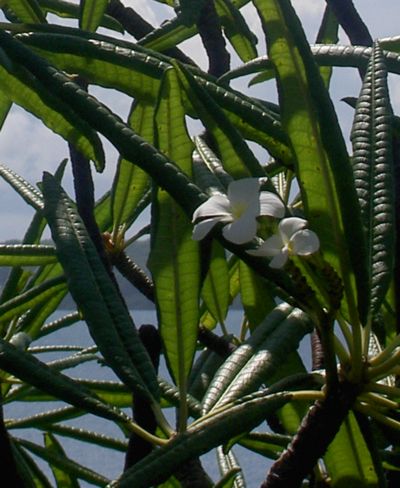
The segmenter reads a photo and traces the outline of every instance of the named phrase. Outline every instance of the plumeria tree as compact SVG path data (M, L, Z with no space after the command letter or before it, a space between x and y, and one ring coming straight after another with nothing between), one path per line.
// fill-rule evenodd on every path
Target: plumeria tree
M171 9L172 18L156 28L120 1L8 0L0 4L6 20L0 25L0 120L5 124L12 103L20 105L68 142L69 156L53 174L43 167L43 179L36 187L4 165L0 174L36 212L20 244L0 246L0 264L12 268L0 296L0 364L2 404L27 403L26 417L0 419L1 473L11 486L52 487L37 458L50 466L56 486L79 486L79 479L100 487L243 487L246 482L234 450L237 444L257 454L266 473L262 488L311 486L398 487L399 469L399 275L399 121L392 111L387 83L387 72L400 73L400 38L373 40L351 1L327 0L316 44L308 43L301 22L289 0L159 0ZM362 83L359 97L344 100L355 109L349 145L330 97L330 78L334 65L357 69ZM87 451L103 447L120 452L126 466L113 481L68 454L62 445L64 437L74 438ZM91 347L49 345L46 351L67 353L62 359L48 362L36 342L80 321L84 322L94 343ZM152 302L158 323L136 325L116 278L117 271ZM100 134L116 148L120 157L108 191L96 202L92 172L113 164L105 155ZM90 93L93 84L130 96L132 107L126 121ZM279 102L256 98L232 88L233 80L253 74L251 82L276 84ZM149 275L126 254L127 244L150 233ZM75 378L68 370L95 361L115 374L114 382ZM210 61L206 72L180 49L181 42L198 35ZM120 436L107 437L91 429L90 419L83 430L69 421L89 414L119 427ZM263 52L247 23L243 7L253 5L264 29L267 51ZM215 450L221 475L213 481L200 462L200 456ZM243 324L238 338L231 331L229 312L239 301ZM16 430L22 427L44 432L44 444L17 437ZM308 369L298 351L300 341L311 341L312 365ZM72 168L75 194L69 196L62 186L66 165ZM71 294L77 309L58 319L66 294ZM131 230L148 208L151 216L137 235ZM339 25L343 27L351 43L337 45ZM160 357L165 359L170 377L158 376ZM46 226L51 230L52 245L41 244ZM237 67L229 65L232 50L242 62ZM32 401L41 409L39 415L28 414ZM56 399L63 407L53 411L46 405ZM255 147L269 153L266 161ZM194 130L188 119L198 120Z

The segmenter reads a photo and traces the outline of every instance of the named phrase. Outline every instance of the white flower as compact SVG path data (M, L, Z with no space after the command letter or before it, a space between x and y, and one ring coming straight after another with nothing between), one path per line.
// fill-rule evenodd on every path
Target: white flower
M285 206L278 196L268 191L259 191L262 180L255 178L245 178L240 180L234 181L229 184L227 194L217 194L211 197L205 202L197 208L193 215L192 222L200 221L194 226L193 235L193 240L201 240L208 234L217 223L222 223L226 224L222 230L224 238L236 244L242 244L252 240L255 236L257 231L257 217L264 215L281 218L285 215Z
M318 237L313 231L306 229L307 221L303 219L295 217L290 217L282 220L279 224L278 229L278 233L265 240L258 249L247 251L250 255L273 257L269 264L273 268L282 268L285 264L289 255L295 255L306 256L316 252L319 248L319 241Z

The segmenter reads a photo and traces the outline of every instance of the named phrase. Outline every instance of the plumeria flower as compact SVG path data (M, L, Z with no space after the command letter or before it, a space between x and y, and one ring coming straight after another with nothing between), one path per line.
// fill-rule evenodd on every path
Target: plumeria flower
M282 220L279 224L278 229L278 233L265 240L257 249L247 251L250 255L273 257L269 264L273 268L282 268L287 261L289 255L307 256L316 252L319 248L319 241L318 237L313 231L306 229L307 221L303 219L295 217L290 217Z
M225 224L222 230L224 238L236 244L242 244L252 240L255 236L257 231L257 217L262 216L269 216L278 218L282 218L285 213L285 206L278 196L271 192L265 191L259 191L262 183L262 179L256 178L246 178L229 183L227 194L217 194L211 197L205 202L197 208L193 215L192 223L196 223L193 232L193 240L201 240L212 230L217 223L221 223Z

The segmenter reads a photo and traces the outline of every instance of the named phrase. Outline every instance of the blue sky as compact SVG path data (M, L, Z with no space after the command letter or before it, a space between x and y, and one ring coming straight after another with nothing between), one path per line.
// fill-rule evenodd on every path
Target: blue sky
M43 170L53 172L63 158L69 157L65 141L45 127L36 119L15 105L11 111L0 134L0 162L11 168L32 183L40 181ZM400 5L398 0L355 0L354 3L374 38L400 35L399 21L400 15ZM32 216L32 212L4 181L0 179L0 242L14 238L22 238ZM354 70L337 69L332 80L332 97L337 107L344 132L348 134L351 124L352 110L339 100L345 96L357 96L360 86L359 74ZM324 0L295 0L293 3L304 25L308 37L311 43L315 38L325 4ZM172 14L171 9L152 0L130 0L123 3L137 9L147 20L156 25ZM114 91L95 88L91 92L124 118L128 115L130 101L127 96L119 95ZM98 197L110 186L118 157L116 152L105 140L105 146L107 153L107 168L104 173L95 177ZM270 100L276 100L275 84L271 82L247 89L246 84L247 80L243 80L234 86L241 89L252 95ZM194 38L182 44L182 48L204 68L208 65L198 38ZM259 38L259 55L265 54L265 45L256 13L249 4L241 10ZM391 77L390 83L394 112L400 113L400 83L398 78ZM70 169L68 167L65 188L71 193ZM348 43L346 36L341 32L341 43ZM233 63L238 64L238 59L233 55ZM260 151L256 152L261 157L267 157Z

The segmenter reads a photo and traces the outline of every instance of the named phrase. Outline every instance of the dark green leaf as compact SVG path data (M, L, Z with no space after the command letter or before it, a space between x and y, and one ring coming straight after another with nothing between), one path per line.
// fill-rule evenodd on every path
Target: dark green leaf
M82 312L91 334L107 362L121 379L135 391L150 398L153 403L158 394L157 379L149 357L139 338L127 308L99 257L93 243L87 233L74 205L51 175L45 173L43 183L43 192L45 200L45 215L48 220L56 246L59 259L65 271L70 291Z
M363 226L366 237L370 295L364 315L370 314L374 315L379 309L388 289L392 275L394 263L394 175L392 155L392 114L387 83L387 73L381 50L377 43L374 48L357 104L351 137L353 145L353 167L355 184L358 198L360 204Z

